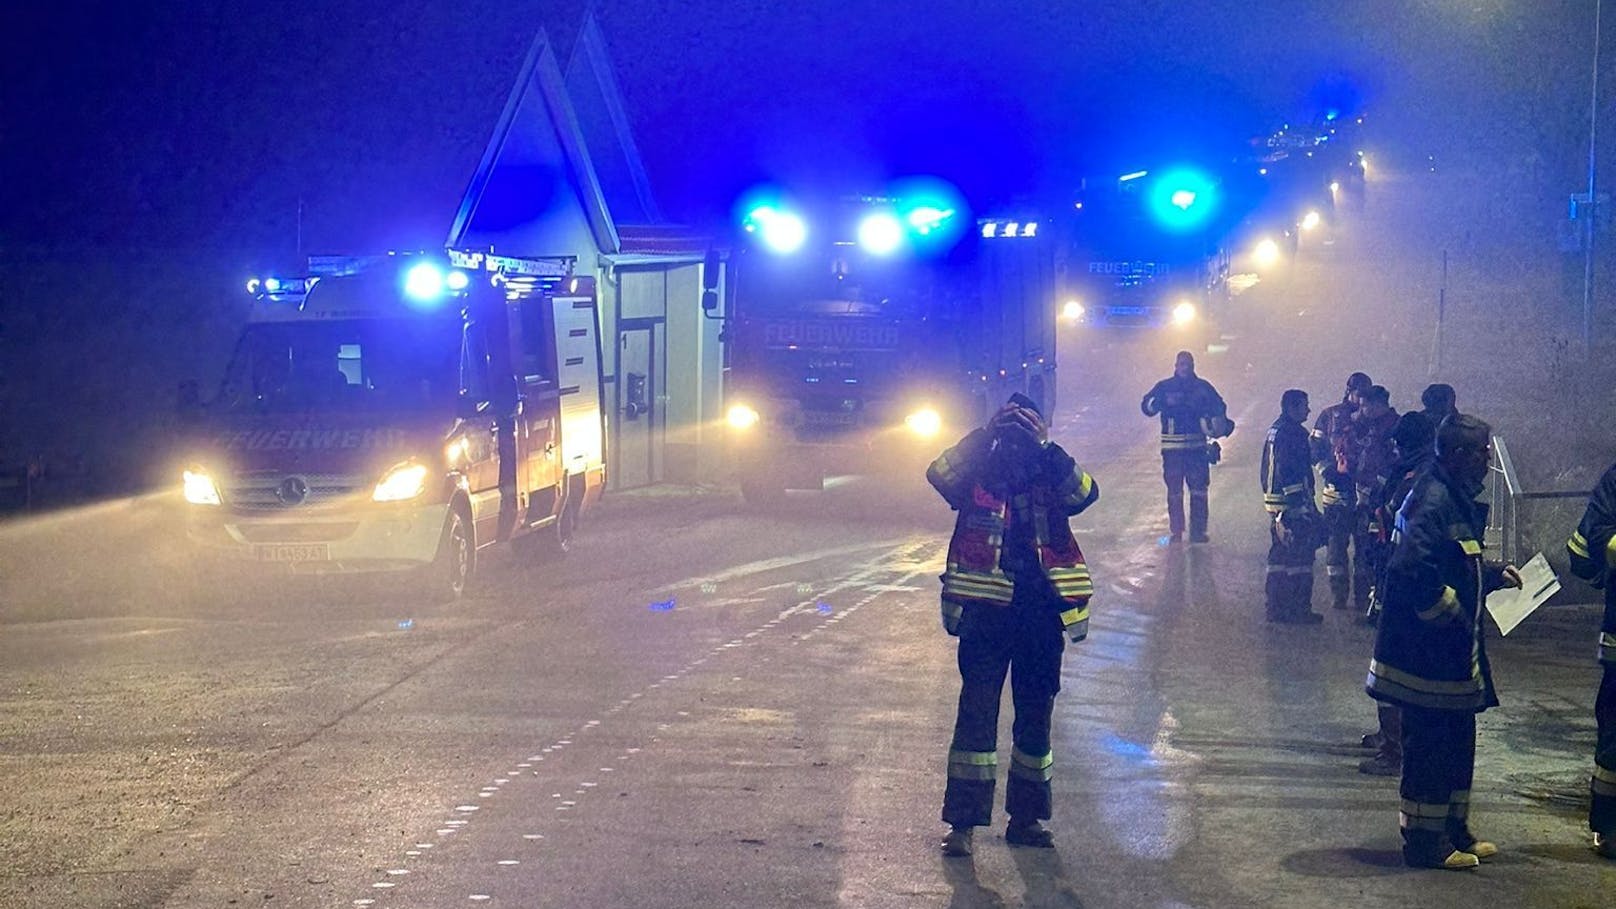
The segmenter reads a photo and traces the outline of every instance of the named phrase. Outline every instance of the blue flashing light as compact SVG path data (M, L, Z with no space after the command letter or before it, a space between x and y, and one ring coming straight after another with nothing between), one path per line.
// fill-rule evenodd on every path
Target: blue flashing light
M446 288L446 280L444 270L436 264L428 262L421 262L409 268L405 275L404 290L407 296L419 302L435 302L443 295Z
M802 218L794 213L780 210L771 205L761 205L752 209L746 217L743 225L746 232L759 234L765 245L777 253L788 254L794 252L806 242L807 228Z
M903 226L895 215L889 212L877 212L867 216L859 223L857 231L859 245L869 253L882 256L893 253L902 245L904 236Z
M926 205L921 205L909 211L905 218L910 228L922 236L927 236L940 228L955 215L955 209L940 209L934 206Z
M255 277L248 280L246 284L246 289L249 294L257 294L261 285L261 280Z
M981 224L981 236L984 238L993 238L997 236L999 223L995 221L986 221Z
M265 279L263 283L264 290L268 293L279 293L282 289L282 282L279 278L271 277Z
M1146 170L1141 170L1118 176L1118 183L1133 181L1148 176L1149 172Z
M1196 170L1184 168L1167 172L1156 178L1148 194L1149 211L1158 224L1170 231L1188 231L1202 226L1210 219L1216 208L1215 184L1208 176Z

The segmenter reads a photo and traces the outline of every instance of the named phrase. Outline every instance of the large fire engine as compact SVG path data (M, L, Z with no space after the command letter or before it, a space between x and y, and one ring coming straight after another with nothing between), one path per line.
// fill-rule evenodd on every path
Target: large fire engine
M1158 328L1190 333L1218 316L1229 296L1230 257L1224 246L1221 186L1218 180L1195 169L1177 167L1159 171L1141 170L1086 183L1073 205L1068 238L1064 243L1063 313L1069 321L1098 326Z
M1011 393L1020 390L1051 412L1054 405L1056 303L1052 246L1039 220L970 222L960 206L934 200L866 197L812 210L777 203L754 206L745 215L745 233L733 256L723 316L730 364L726 389L732 458L748 501L770 501L789 489L819 489L832 472L869 473L884 468L918 473L945 441L980 423Z
M448 251L440 254L312 258L304 275L250 280L251 312L216 397L189 408L189 457L182 476L190 539L200 552L266 571L319 573L408 570L423 572L431 596L458 598L475 571L479 550L508 539L562 551L568 547L580 517L604 487L601 357L593 280L572 274L572 261L527 259Z

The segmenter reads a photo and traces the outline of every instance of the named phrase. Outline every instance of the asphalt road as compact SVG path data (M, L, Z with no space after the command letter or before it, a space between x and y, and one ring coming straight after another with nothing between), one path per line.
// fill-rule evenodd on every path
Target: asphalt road
M1067 334L1055 434L1102 483L1102 501L1076 523L1098 583L1090 641L1069 649L1056 721L1056 851L1009 849L996 829L981 832L974 861L944 860L936 852L944 764L957 686L953 644L937 623L937 582L951 514L923 485L850 480L759 514L726 489L649 489L608 498L564 561L531 563L497 553L465 601L421 606L394 586L243 583L200 598L182 595L183 551L166 543L172 503L155 496L0 527L0 907L904 906L1003 907L1611 906L1616 867L1592 856L1579 815L1592 744L1594 610L1570 605L1537 617L1494 649L1505 706L1483 717L1475 799L1477 828L1505 850L1498 861L1471 874L1408 871L1398 861L1395 781L1357 774L1357 739L1374 721L1361 687L1371 633L1342 612L1315 628L1269 626L1260 619L1265 535L1255 461L1284 387L1312 389L1315 410L1333 401L1348 370L1369 368L1406 410L1426 379L1434 240L1408 190L1392 191L1343 221L1330 244L1311 236L1294 268L1249 290L1201 363L1240 423L1212 480L1213 543L1167 546L1153 423L1137 413L1138 396L1169 369L1178 338ZM1339 350L1342 337L1373 340L1373 349Z

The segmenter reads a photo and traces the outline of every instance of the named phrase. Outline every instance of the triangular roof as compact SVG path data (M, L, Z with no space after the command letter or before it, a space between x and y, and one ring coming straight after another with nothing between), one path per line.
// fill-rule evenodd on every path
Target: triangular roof
M514 175L529 171L548 174L560 163L580 203L599 251L609 253L619 250L618 236L577 115L567 95L565 84L547 35L541 28L535 38L481 160L465 192L449 232L447 246L463 249L472 235L485 233L491 216L484 204L491 185L506 192L524 184L518 179L496 182L501 171ZM554 254L555 250L505 250L517 254ZM494 197L494 206L511 204L511 200ZM531 187L532 192L548 192L555 187ZM561 162L550 160L558 148Z
M662 216L655 202L641 156L625 111L622 97L604 37L594 14L590 12L586 16L572 50L565 76L568 95L575 107L608 207L617 223L646 225L662 223Z

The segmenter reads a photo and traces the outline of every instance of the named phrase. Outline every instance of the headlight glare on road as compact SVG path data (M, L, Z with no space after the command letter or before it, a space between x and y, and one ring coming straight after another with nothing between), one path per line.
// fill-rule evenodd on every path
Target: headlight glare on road
M185 500L191 504L217 506L223 503L216 483L206 471L198 467L185 470L183 474L183 490Z
M760 420L760 414L750 406L743 404L734 404L727 410L726 421L731 428L738 430L747 430L756 425Z
M1272 237L1265 237L1258 242L1253 251L1253 260L1257 267L1264 269L1272 268L1280 262L1281 256L1281 251L1278 243Z
M1198 308L1193 302L1186 300L1176 303L1171 312L1171 317L1174 324L1184 325L1194 321L1198 315Z
M426 465L417 463L408 463L396 467L389 471L377 485L373 494L373 500L377 502L404 501L418 497L425 491L428 472Z
M942 430L942 417L934 408L925 407L908 414L905 418L905 423L909 430L923 438L930 438L936 436Z

